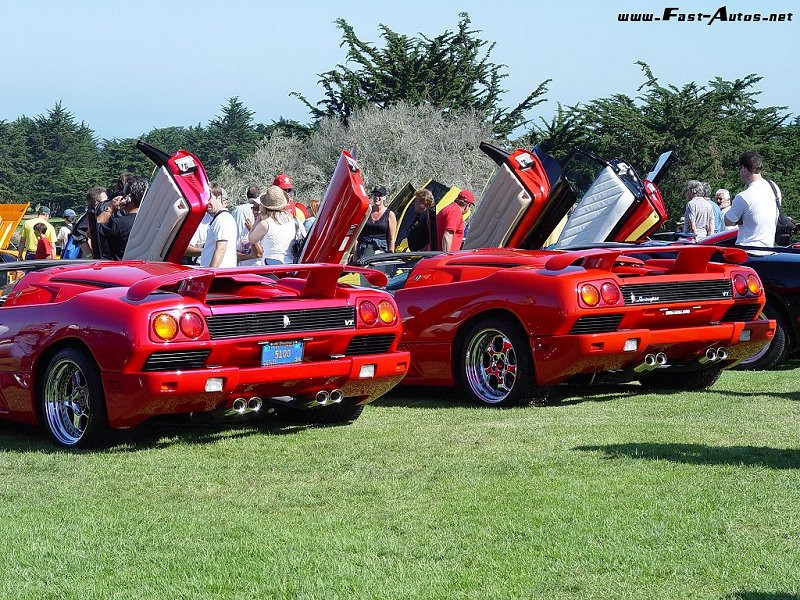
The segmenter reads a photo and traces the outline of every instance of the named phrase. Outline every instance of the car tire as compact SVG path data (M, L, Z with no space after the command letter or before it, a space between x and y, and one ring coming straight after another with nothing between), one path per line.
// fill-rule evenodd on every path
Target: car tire
M668 369L662 372L658 370L647 374L639 378L640 384L649 389L679 390L694 391L704 390L713 386L719 378L722 372L722 367L713 367L694 372L681 373L672 372Z
M461 386L472 400L481 406L504 407L546 402L547 390L540 389L536 385L529 341L517 324L507 318L487 317L471 325L464 336L459 358L459 377Z
M52 440L57 444L64 447L89 447L101 445L105 442L110 431L100 373L93 359L84 352L70 347L56 353L49 361L45 369L41 383L38 387L38 406L42 421Z
M776 322L776 328L774 336L767 346L758 352L739 363L734 368L740 370L763 370L771 368L782 362L788 353L787 336L787 330L783 317L771 302L767 302L762 312L759 314L758 319L774 319Z

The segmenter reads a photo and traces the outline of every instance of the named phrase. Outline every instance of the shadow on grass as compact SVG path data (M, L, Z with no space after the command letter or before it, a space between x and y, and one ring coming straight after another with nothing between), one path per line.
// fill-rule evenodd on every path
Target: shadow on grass
M741 592L725 596L722 600L800 600L800 595L780 592L769 593L759 592Z
M602 452L606 459L614 459L623 457L650 460L660 460L686 464L711 465L755 466L781 470L800 468L800 449L783 449L753 446L716 447L698 444L682 444L628 443L599 446L579 446L572 450L591 452Z
M135 452L140 450L165 448L177 444L199 445L217 443L218 441L249 437L255 435L291 435L312 427L322 427L289 420L272 415L252 415L222 419L212 419L205 415L176 415L156 417L132 429L111 431L107 444L96 448L83 450L79 449L71 450L58 447L49 438L43 428L0 421L0 448L6 451L19 453L32 452L44 453L83 452Z

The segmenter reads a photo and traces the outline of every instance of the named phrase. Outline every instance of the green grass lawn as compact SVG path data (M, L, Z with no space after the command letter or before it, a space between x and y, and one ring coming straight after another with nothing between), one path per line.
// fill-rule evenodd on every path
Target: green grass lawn
M638 385L567 390L555 406L500 410L473 408L449 391L401 389L373 405L351 427L309 428L265 419L260 423L202 424L176 419L142 427L105 452L57 452L38 430L0 424L0 599L184 598L731 598L757 600L800 597L800 360L782 370L762 373L728 372L706 393L640 394Z

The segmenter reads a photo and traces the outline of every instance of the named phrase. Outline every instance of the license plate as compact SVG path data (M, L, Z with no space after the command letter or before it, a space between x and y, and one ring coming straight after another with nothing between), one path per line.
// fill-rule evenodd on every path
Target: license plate
M261 366L268 366L299 363L303 361L304 345L303 341L291 341L287 342L266 342L262 344L261 361Z

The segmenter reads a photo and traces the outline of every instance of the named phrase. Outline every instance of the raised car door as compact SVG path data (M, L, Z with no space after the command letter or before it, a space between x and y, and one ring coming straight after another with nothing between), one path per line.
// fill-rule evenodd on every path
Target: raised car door
M567 178L580 199L569 215L559 236L555 248L563 248L585 246L602 242L635 242L643 240L666 220L667 214L665 205L656 184L661 178L671 158L671 151L662 155L654 168L645 180L640 179L629 164L619 160L607 161L585 151L577 150L571 153L565 162L564 169Z
M469 224L469 233L463 247L470 249L489 247L507 247L533 249L541 248L559 224L575 200L558 163L538 147L528 150L518 149L511 153L487 143L481 143L480 148L498 164L498 168L483 193L477 209Z
M330 182L320 205L317 216L306 239L299 262L304 263L324 262L329 263L341 263L351 252L369 213L370 201L364 185L359 165L349 152L343 150Z
M129 237L124 256L124 260L141 260L180 263L191 239L206 212L210 193L208 179L201 161L191 153L181 150L170 156L139 140L137 147L159 167L143 199Z

